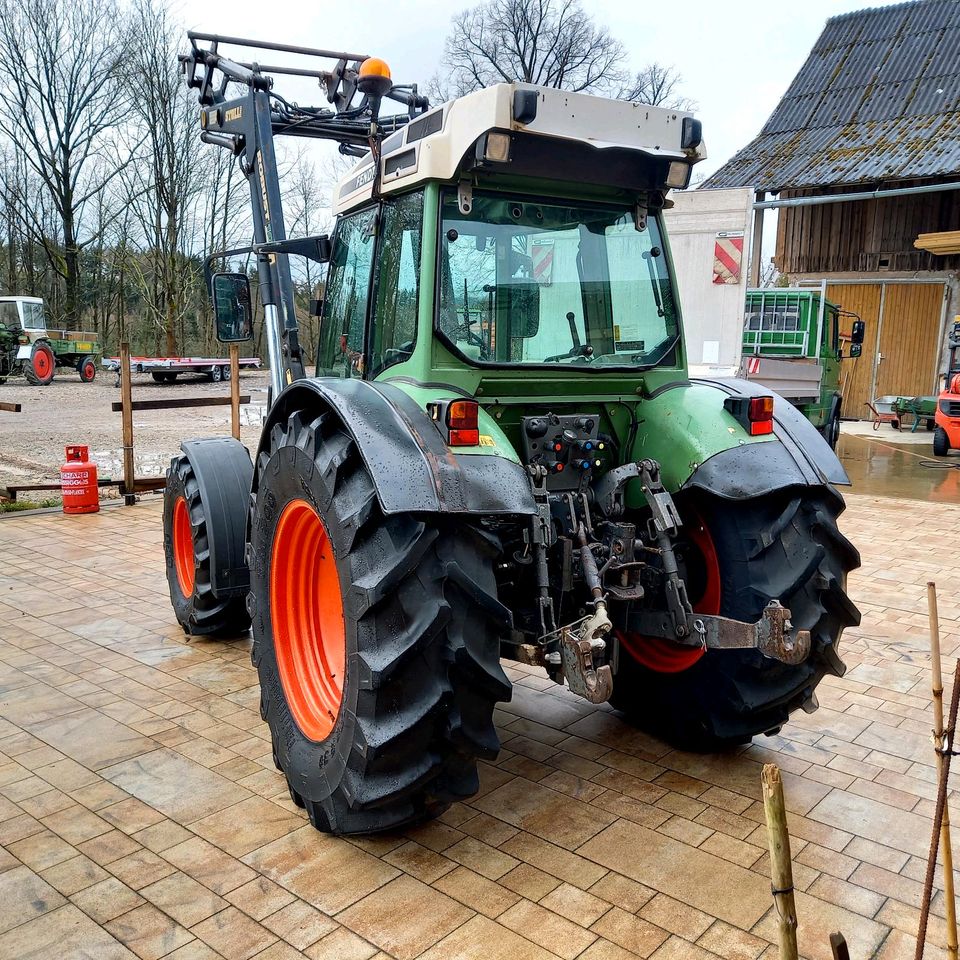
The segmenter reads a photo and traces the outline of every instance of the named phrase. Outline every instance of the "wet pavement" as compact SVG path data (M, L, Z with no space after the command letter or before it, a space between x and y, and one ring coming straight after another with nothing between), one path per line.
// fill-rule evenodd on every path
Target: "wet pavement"
M837 452L851 480L853 492L864 495L902 498L932 502L960 504L960 452L953 452L946 458L933 457L932 434L924 431L899 433L884 425L877 431L848 432L848 425L844 424Z
M953 533L960 524L960 506L851 493L840 525L864 556L848 585L864 621L844 634L840 650L849 671L819 686L820 711L798 715L777 735L716 757L683 753L625 724L608 706L593 707L531 668L505 663L515 689L495 715L503 749L495 761L481 764L481 791L431 824L373 837L344 839L321 835L309 826L274 767L247 635L221 640L184 638L170 609L163 569L161 510L156 499L79 518L50 513L0 521L0 918L0 957L199 960L346 960L776 960L776 931L760 785L761 764L775 761L782 768L792 839L801 957L830 960L829 933L842 930L855 957L894 960L912 955L936 787L930 731L925 582L939 580L944 655L960 651L960 607ZM906 451L854 439L843 444L861 490L899 484L921 499L934 483ZM936 893L925 957L946 960L942 893ZM960 824L955 793L950 818Z

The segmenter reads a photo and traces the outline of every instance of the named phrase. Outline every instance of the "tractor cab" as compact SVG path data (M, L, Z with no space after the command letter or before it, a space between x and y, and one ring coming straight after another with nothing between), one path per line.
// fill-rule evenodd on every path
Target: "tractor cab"
M686 186L692 165L705 156L698 122L687 114L520 84L500 84L437 107L383 141L378 162L367 152L337 186L335 201L338 223L333 239L317 368L325 374L371 378L403 376L452 383L476 396L498 389L497 384L533 377L580 378L612 373L634 378L650 368L666 367L685 375L679 306L661 216L669 188Z

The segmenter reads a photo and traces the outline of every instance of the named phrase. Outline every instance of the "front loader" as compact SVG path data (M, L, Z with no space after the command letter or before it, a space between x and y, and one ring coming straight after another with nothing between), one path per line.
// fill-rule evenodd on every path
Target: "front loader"
M385 63L368 57L193 34L184 70L200 97L202 139L232 151L250 183L255 242L245 251L255 255L272 373L269 411L256 455L230 439L187 441L168 472L164 519L168 579L176 616L189 635L235 635L251 625L263 716L292 797L319 830L352 834L397 828L435 814L478 789L477 761L498 755L493 709L512 694L500 659L530 663L593 704L608 701L630 719L685 749L712 750L777 731L795 709L814 710L819 680L844 669L837 647L843 628L860 620L845 583L859 556L837 527L846 475L827 443L792 406L746 381L689 379L678 299L662 212L704 152L699 122L685 112L519 84L500 84L433 108L411 87L393 87ZM283 134L333 139L358 160L333 193L337 222L331 237L285 238L273 137ZM287 258L293 254L328 263L314 376L305 374ZM252 296L244 273L209 276L220 339L243 339L251 332ZM333 60L330 68L263 67L221 54L227 44ZM298 107L273 91L274 79L287 73L317 78L329 107ZM400 113L381 115L387 101L402 104Z

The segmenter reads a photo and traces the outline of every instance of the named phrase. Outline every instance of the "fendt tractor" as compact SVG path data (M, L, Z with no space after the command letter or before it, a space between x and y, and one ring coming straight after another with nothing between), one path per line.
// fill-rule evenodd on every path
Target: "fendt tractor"
M217 255L255 254L270 368L269 411L255 457L234 439L188 440L169 468L163 517L167 572L175 616L190 635L237 635L248 627L276 764L317 829L346 834L392 829L434 815L478 790L477 762L498 756L493 709L512 695L500 658L537 666L591 704L609 703L639 725L686 749L711 750L778 730L795 709L814 710L818 681L844 670L837 648L842 629L860 620L844 584L859 555L837 528L846 474L826 442L795 408L747 381L690 380L663 214L669 189L686 187L703 150L700 122L685 112L506 82L432 108L413 86L394 86L385 62L364 56L193 33L183 63L188 84L199 91L201 139L231 151L250 183L254 244ZM274 142L279 134L332 140L358 161L335 190L333 236L286 238ZM294 307L289 255L327 263L315 376L307 376ZM209 272L218 336L226 341L250 337L253 304L246 274ZM284 74L316 78L328 105L304 108L275 92L274 81ZM268 67L222 54L227 46L305 56L308 67ZM386 101L401 105L394 115L380 115Z

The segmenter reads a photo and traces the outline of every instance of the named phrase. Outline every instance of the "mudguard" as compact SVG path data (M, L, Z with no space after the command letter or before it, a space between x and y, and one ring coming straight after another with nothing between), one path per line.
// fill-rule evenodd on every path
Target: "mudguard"
M739 445L715 454L700 465L683 485L683 489L700 488L728 499L741 499L760 496L788 486L835 485L849 485L850 481L837 456L815 427L789 402L774 393L774 441L770 443ZM750 396L769 395L771 390L753 382L732 378L696 381L715 387L730 396Z
M428 512L491 515L533 515L536 511L529 482L522 465L500 456L454 454L424 410L406 392L391 383L337 378L315 378L296 381L279 394L262 434L267 439L274 423L285 421L294 410L323 406L333 410L353 437L374 484L380 505L385 513Z
M232 438L215 437L182 442L181 449L191 465L198 481L206 522L210 556L211 588L216 598L245 595L249 588L249 572L245 557L246 526L253 473L253 467L249 453L243 444Z

